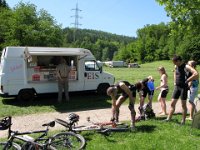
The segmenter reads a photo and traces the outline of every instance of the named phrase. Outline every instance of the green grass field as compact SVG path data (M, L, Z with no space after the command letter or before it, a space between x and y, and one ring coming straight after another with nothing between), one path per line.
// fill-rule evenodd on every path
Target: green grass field
M70 96L70 102L66 104L60 104L56 103L57 97L57 95L51 95L44 97L45 96L36 98L34 101L23 102L23 101L20 102L15 99L4 99L0 98L0 117L3 117L9 115L15 116L18 115L24 115L37 113L50 112L58 111L62 112L65 111L83 110L100 108L107 107L111 107L111 104L110 97L105 96L101 96L95 93L71 93ZM115 81L126 80L130 82L131 83L135 83L151 75L154 77L155 81L155 86L158 86L160 83L160 76L157 70L157 68L161 65L165 67L168 75L169 93L166 100L170 100L171 98L172 93L173 89L173 73L172 71L174 66L173 65L170 61L159 61L151 63L143 64L142 63L141 68L115 68L103 67L104 71L111 73L115 76ZM157 97L159 93L159 91L155 91L153 101L157 101ZM139 101L137 96L136 101L137 104ZM200 70L199 66L197 70ZM126 103L129 101L125 102Z
M163 122L163 118L159 118L151 120L143 121L136 123L136 132L112 133L108 136L101 135L94 132L86 132L81 134L86 138L87 143L86 148L88 150L123 150L121 149L128 150L192 150L200 150L200 145L199 141L200 137L200 130L191 128L191 122L186 120L186 125L182 126L179 124L182 116L178 114L173 116L172 122ZM11 115L21 115L37 113L58 111L63 112L78 110L96 109L104 107L111 108L111 102L109 97L105 96L100 96L94 93L90 94L86 93L70 94L71 101L69 103L57 104L56 102L57 96L40 97L33 101L27 102L19 102L14 99L0 99L0 117ZM151 75L154 77L156 87L160 82L160 76L158 73L157 68L161 65L165 67L167 71L169 78L169 85L170 91L166 100L170 100L171 94L173 90L173 64L169 61L158 61L160 62L155 62L141 65L141 68L110 68L104 67L104 70L115 75L116 81L122 80L126 80L132 83L139 81L148 76ZM156 101L159 92L156 90L154 97L154 101ZM138 104L138 99L136 101Z
M179 115L175 116L172 122L163 122L163 118L159 119L143 121L137 123L137 130L133 132L128 132L112 133L108 136L106 136L89 132L82 135L87 139L87 144L86 149L89 150L114 150L112 149L119 150L123 150L121 149L128 150L199 150L200 148L199 138L200 136L200 130L196 129L192 129L189 122L186 123L186 125L182 126L177 122L181 119Z
M116 81L125 80L129 81L131 83L135 83L142 80L142 79L146 78L151 75L154 78L155 82L155 86L159 86L160 82L160 75L157 70L158 67L160 66L164 66L168 75L168 79L169 89L168 99L170 99L173 88L173 74L172 70L174 69L174 65L170 62L172 61L158 61L156 62L144 64L141 65L141 68L111 68L105 67L105 69L104 70L111 73L115 75ZM155 91L154 100L155 102L157 99L157 97L159 93L159 91ZM138 103L138 100L137 101Z

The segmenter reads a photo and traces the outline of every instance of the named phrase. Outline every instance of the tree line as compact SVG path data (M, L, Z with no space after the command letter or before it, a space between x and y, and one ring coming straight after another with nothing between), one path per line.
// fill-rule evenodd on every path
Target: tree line
M193 59L199 62L200 54L199 47L200 49L200 8L200 4L199 0L176 0L172 1L160 0L156 0L159 4L164 6L168 14L172 21L166 24L165 23L155 24L147 24L142 28L137 30L137 37L131 37L113 34L107 32L85 29L63 28L46 10L42 9L37 12L37 7L33 4L20 2L12 9L9 7L5 0L0 0L0 48L8 46L37 46L60 47L78 47L90 49L97 59L102 61L111 60L123 60L127 62L133 62L137 61L142 62L149 62L157 60L168 60L175 54L181 55L186 60Z

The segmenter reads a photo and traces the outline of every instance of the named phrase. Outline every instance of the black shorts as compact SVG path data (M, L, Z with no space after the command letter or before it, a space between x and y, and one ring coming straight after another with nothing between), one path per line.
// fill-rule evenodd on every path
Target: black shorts
M129 97L128 94L123 91L121 94L121 96L125 97L123 98L128 98ZM136 91L130 91L132 92L132 96L135 97L136 97Z
M162 90L161 93L161 98L166 98L168 93L168 89L164 89L166 90Z
M147 94L150 96L153 96L154 95L154 91L155 90L151 91L147 88L145 88L140 91L141 92L141 96L145 98L146 98Z
M186 87L175 86L174 89L172 97L172 99L178 99L180 96L181 100L187 100L187 94L188 88Z

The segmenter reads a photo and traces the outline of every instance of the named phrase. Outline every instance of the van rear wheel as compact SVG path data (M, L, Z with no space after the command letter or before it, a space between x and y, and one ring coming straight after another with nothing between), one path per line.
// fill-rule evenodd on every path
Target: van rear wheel
M101 95L106 95L107 89L111 86L107 83L102 83L104 84L100 84L97 89L97 93Z
M17 99L20 100L24 101L33 100L35 96L35 93L33 89L22 89L24 90L20 90L19 95L18 93Z

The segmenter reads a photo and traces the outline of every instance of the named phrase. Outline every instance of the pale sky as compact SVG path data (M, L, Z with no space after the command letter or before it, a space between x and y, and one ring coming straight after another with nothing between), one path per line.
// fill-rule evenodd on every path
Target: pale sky
M78 3L78 8L82 11L79 11L79 18L78 20L80 24L79 28L84 29L89 29L98 30L120 35L132 36L136 37L136 33L137 29L142 28L148 24L158 24L162 22L166 23L170 21L170 17L167 17L166 13L163 7L158 4L155 0L22 0L22 2L28 2L36 5L38 10L42 9L42 8L46 10L57 22L57 24L61 24L62 28L69 27L73 27L73 23L75 22L75 17L70 17L75 15L75 11L71 9L76 9L76 3ZM21 1L19 0L5 0L11 8L12 8Z

